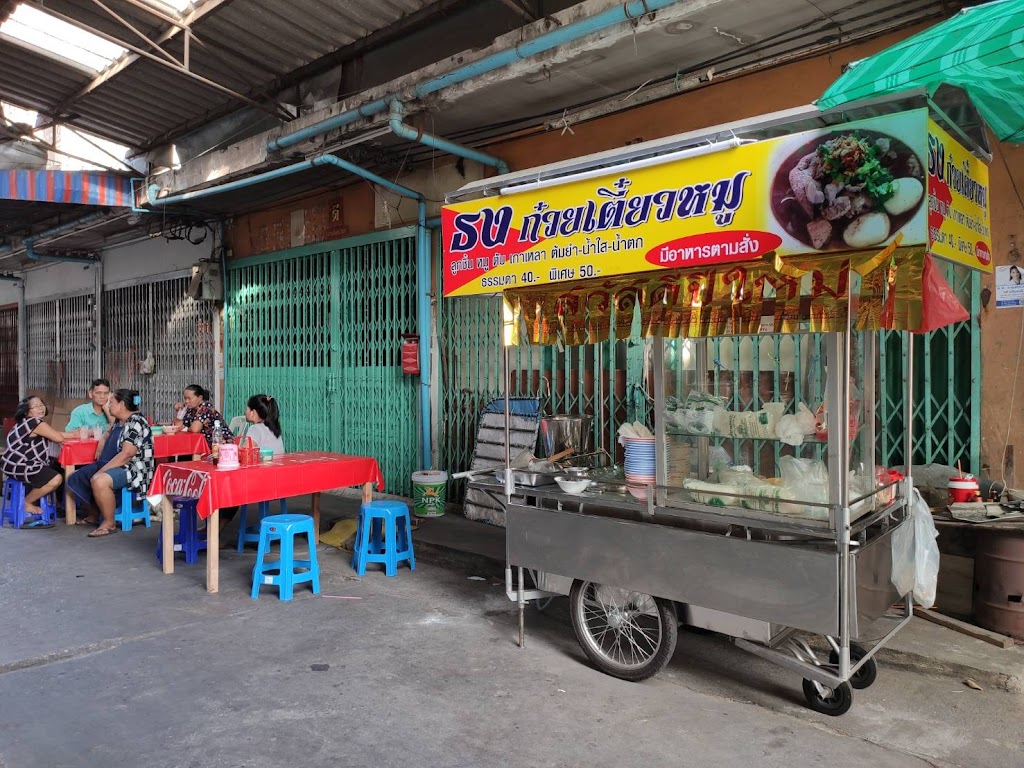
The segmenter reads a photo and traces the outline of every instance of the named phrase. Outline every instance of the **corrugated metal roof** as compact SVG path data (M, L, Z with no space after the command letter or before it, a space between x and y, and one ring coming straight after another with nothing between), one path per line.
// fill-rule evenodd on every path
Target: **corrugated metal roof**
M287 0L197 0L194 7L199 17L191 26L196 38L189 47L190 71L246 95L287 76L290 72L414 14L429 12L430 7L452 5L431 0ZM0 99L50 114L62 105L72 125L136 147L232 104L245 103L143 56L83 96L75 97L94 79L80 70L6 41L0 41ZM44 9L79 21L94 29L156 54L138 36L96 4L72 0L47 0ZM167 32L173 26L125 0L104 0L109 9L153 39ZM179 32L161 46L178 60L183 55L184 35ZM0 0L0 19L5 18L17 4L17 0Z

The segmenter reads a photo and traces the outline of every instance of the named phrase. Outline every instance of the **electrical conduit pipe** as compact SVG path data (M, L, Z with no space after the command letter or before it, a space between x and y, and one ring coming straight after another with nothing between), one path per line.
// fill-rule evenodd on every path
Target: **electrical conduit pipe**
M306 171L315 167L332 166L353 174L417 202L416 258L417 264L417 326L419 338L420 367L421 453L422 468L432 468L431 453L430 362L430 348L431 288L429 235L426 225L426 201L422 194L400 184L393 182L334 155L320 155L295 164L213 187L161 198L159 185L150 185L146 191L151 206L163 206L182 203L260 184L275 179Z
M509 172L509 166L501 159L473 149L460 145L426 132L413 128L403 122L404 112L404 106L398 99L391 101L389 116L389 127L394 134L402 138L495 168L501 176Z
M520 44L459 67L445 74L415 85L409 89L414 97L423 98L446 88L553 49L624 22L631 22L653 12L675 4L682 0L631 0L572 24L564 25ZM390 94L270 141L266 145L269 152L280 151L355 122L387 111L394 100L400 98L400 94Z

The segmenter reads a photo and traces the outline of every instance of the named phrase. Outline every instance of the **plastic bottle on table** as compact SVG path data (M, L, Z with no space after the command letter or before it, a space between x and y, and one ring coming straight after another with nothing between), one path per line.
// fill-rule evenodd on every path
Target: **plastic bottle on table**
M214 464L218 464L220 447L224 441L221 424L219 420L215 420L213 427L213 432L211 440L211 447Z

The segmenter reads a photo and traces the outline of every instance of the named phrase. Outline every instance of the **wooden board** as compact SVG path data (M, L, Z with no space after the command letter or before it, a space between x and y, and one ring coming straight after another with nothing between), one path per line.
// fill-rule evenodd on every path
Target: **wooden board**
M944 615L931 610L915 607L914 611L916 615L933 623L1004 649L1015 646L1015 641L1011 638Z

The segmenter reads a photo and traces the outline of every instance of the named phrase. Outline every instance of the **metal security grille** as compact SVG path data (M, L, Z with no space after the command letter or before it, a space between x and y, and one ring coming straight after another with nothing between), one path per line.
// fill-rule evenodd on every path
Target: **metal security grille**
M195 382L210 389L214 383L214 325L217 314L216 305L210 302L199 302L187 297L188 278L180 277L143 284L119 287L105 291L102 305L103 325L103 372L113 388L125 387L137 389L142 397L142 411L159 421L170 420L174 403L180 401L184 387ZM155 366L152 374L141 374L139 364L151 351Z
M18 381L18 306L0 308L0 414L7 416L13 413L19 400Z
M969 311L971 319L912 339L915 377L914 427L915 445L913 464L937 463L954 466L959 462L963 468L977 474L980 470L980 409L981 389L979 312L980 308L981 278L980 273L955 264L936 259L934 263L943 269L944 275L960 301ZM883 460L889 465L904 464L902 434L904 427L901 389L905 380L908 352L906 339L898 334L888 334L880 346L880 415L879 446Z
M534 348L524 345L510 349L510 395L514 397L539 397L545 413L587 414L595 418L591 448L601 445L613 451L617 426L625 420L647 419L648 395L643 385L644 347L637 327L629 340L566 348L560 351L552 347ZM491 400L502 397L502 305L500 297L461 297L442 300L438 311L439 387L438 435L441 466L453 474L470 468L482 408ZM462 501L465 491L465 483L449 482L450 500ZM594 371L601 371L605 401L599 404Z
M49 300L27 305L27 390L61 398L85 397L95 369L95 331L93 294L86 294Z
M271 394L280 404L285 441L289 450L327 450L376 457L381 465L389 492L411 494L411 474L418 466L418 378L401 374L400 334L416 332L414 230L407 228L327 244L294 249L237 263L230 267L227 347L227 417L242 414L247 397L259 393Z
M289 259L265 260L248 266L232 267L228 275L229 297L225 418L243 415L247 399L254 394L269 394L277 400L281 410L285 444L288 450L332 450L335 422L332 418L331 402L336 396L336 381L331 377L332 264L337 258L337 251L320 251Z

